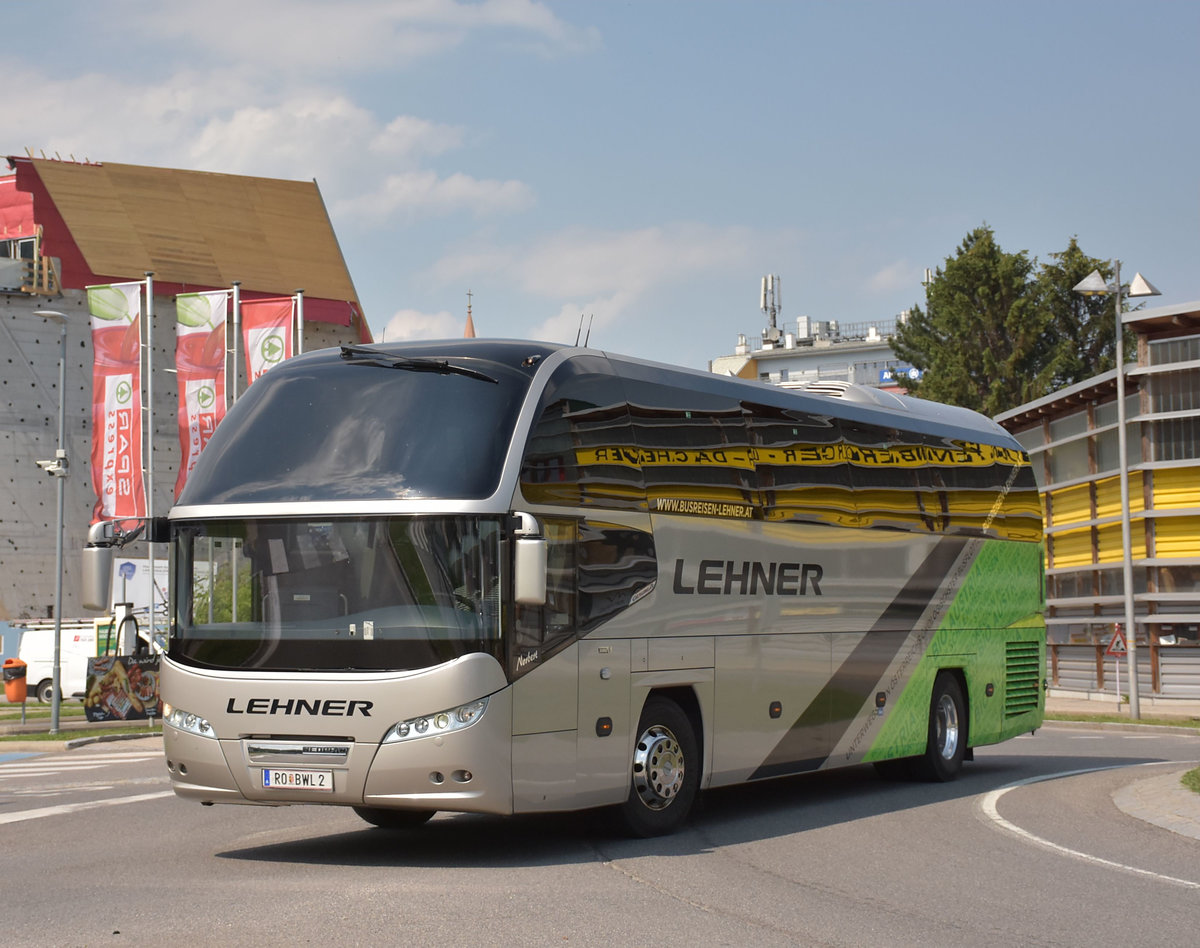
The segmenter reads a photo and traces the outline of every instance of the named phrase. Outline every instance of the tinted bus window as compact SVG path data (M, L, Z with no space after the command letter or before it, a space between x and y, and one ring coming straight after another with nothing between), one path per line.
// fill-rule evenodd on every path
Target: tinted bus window
M819 522L850 526L858 522L848 467L837 420L829 416L751 403L747 408L750 442L755 453L755 467L764 517L769 520Z
M645 509L645 492L623 390L604 358L582 357L568 361L555 370L542 396L539 414L524 451L521 474L521 491L529 502L573 507L584 506L624 509Z
M756 515L757 492L745 418L740 402L715 393L682 389L639 379L624 379L630 406L630 417L651 510L748 518Z

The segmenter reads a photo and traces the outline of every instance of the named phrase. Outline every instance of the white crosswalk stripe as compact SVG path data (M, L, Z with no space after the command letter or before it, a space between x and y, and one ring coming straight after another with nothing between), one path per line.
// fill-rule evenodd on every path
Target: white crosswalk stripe
M0 780L52 775L73 772L80 772L99 769L109 764L132 763L161 759L161 754L153 753L115 753L103 755L92 755L78 758L52 757L43 757L4 763L0 763Z

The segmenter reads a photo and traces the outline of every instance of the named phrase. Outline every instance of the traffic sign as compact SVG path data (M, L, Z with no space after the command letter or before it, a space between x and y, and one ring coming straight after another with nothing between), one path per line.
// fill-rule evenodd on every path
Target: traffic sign
M1108 656L1117 657L1127 655L1127 644L1120 626L1118 625L1108 646L1105 653Z

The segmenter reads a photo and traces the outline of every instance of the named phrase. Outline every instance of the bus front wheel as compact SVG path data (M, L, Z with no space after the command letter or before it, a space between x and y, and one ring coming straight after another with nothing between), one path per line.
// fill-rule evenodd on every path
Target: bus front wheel
M966 706L962 688L957 676L950 672L940 672L935 680L930 707L927 748L923 757L917 759L919 775L929 781L942 782L953 780L960 772L965 755L967 739L967 725Z
M390 830L398 830L411 828L421 825L429 820L435 814L435 810L403 810L378 807L354 806L354 811L360 818L377 827Z
M631 784L628 798L619 811L622 824L632 835L647 837L667 834L676 831L685 821L698 793L700 774L700 759L698 742L690 720L676 703L665 697L652 695L645 704L639 722L631 765Z

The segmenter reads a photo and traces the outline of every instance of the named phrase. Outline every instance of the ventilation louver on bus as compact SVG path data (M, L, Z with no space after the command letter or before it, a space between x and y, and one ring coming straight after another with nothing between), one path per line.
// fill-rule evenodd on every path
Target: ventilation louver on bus
M1039 701L1039 671L1040 647L1038 642L1006 642L1004 715L1007 718L1037 710Z
M803 383L798 389L806 394L813 394L839 398L844 400L861 404L867 404L897 410L908 410L908 406L903 400L889 392L870 387L842 381L828 380Z

